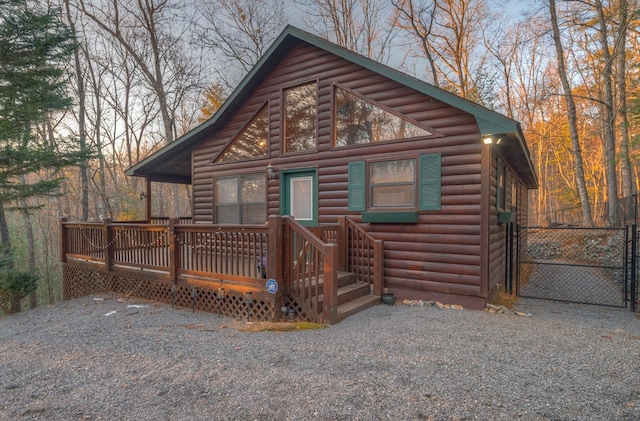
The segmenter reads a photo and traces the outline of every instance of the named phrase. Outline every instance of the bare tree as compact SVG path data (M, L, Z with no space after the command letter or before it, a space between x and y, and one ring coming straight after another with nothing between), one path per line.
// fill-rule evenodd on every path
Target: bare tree
M151 91L161 119L160 135L168 145L176 138L176 111L181 105L185 97L193 90L200 90L202 86L200 56L197 52L187 48L185 43L189 31L192 27L194 18L186 14L189 9L176 7L168 0L109 0L100 5L90 4L88 0L79 0L79 4L83 12L93 23L97 29L122 48L135 63L145 83ZM178 194L177 185L173 190L174 213L179 212ZM176 26L176 20L182 24Z
M630 122L628 116L627 87L627 33L629 29L629 25L631 18L629 12L629 2L626 0L619 0L617 6L618 7L617 16L618 25L617 32L617 41L615 50L616 60L615 74L617 93L617 102L616 106L617 122L619 134L619 151L621 166L622 190L623 196L626 200L625 207L627 211L626 219L628 220L631 215L630 211L634 203L632 196L637 192L636 185L636 180L632 168L630 156ZM634 11L637 6L637 2L632 0Z
M549 0L550 21L552 28L552 34L557 56L558 70L563 88L565 102L567 110L572 149L576 185L579 196L582 209L582 222L584 226L593 226L593 220L585 179L582 155L577 126L577 115L571 87L567 73L564 55L564 50L560 34L555 0Z
M397 30L396 21L397 15L386 1L380 0L297 0L308 12L304 20L310 28L322 37L352 51L359 53L380 62L386 62L391 58L394 36Z
M398 11L400 25L418 41L422 51L431 68L431 75L435 84L469 99L483 103L486 99L482 91L489 86L481 86L489 76L483 69L484 56L483 49L478 48L482 41L482 31L489 23L487 0L435 0L429 7L411 0L393 0L393 4Z
M283 0L216 0L212 1L202 0L201 7L203 20L200 26L198 42L212 51L214 56L219 60L215 64L217 76L229 88L235 88L243 76L249 72L286 25Z
M392 0L391 3L396 8L398 15L396 25L403 30L411 34L412 38L418 41L421 53L427 61L430 71L431 81L436 87L440 87L439 76L435 61L434 45L432 39L432 33L435 20L435 15L436 7L434 1L430 6L420 2L416 5L413 0Z

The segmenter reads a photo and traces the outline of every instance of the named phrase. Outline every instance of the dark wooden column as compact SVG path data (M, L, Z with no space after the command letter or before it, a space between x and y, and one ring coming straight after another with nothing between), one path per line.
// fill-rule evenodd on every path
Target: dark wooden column
M65 263L67 259L66 259L68 240L68 234L66 225L67 219L65 216L60 219L60 262Z
M152 222L151 196L151 181L147 178L145 177L146 186L145 197L145 210L147 223L151 224Z

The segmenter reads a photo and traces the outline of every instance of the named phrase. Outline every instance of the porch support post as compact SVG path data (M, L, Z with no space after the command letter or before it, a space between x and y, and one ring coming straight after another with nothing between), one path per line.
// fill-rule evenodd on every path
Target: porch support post
M60 261L65 264L67 260L67 254L68 234L66 226L67 218L63 216L60 220Z
M179 225L179 221L180 221L178 217L173 217L169 219L168 231L169 243L169 265L170 279L172 282L177 284L180 264L180 249L177 238L176 229L176 225Z
M267 278L276 280L281 285L288 287L290 287L284 277L284 266L283 262L284 252L283 225L283 220L281 216L277 215L273 215L268 217L268 244L267 267ZM280 294L280 289L277 294Z
M145 214L148 225L152 223L152 219L151 198L151 181L147 178L145 176Z
M330 324L332 324L336 321L337 315L337 271L336 264L338 260L338 246L335 244L325 244L325 250L323 272L323 319Z
M106 247L104 251L105 268L108 272L112 270L114 257L115 244L112 226L112 222L113 222L111 218L105 218L103 221L103 238L105 239L105 243L104 247Z

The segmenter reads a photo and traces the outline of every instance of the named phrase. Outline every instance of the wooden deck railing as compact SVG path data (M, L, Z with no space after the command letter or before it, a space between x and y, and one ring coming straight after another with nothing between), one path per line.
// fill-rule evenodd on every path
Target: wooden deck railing
M177 218L169 220L167 224L159 223L148 224L105 220L101 223L72 223L63 218L61 225L61 257L63 262L72 261L76 263L93 265L108 270L143 270L157 273L177 283L180 276L198 277L204 280L222 280L237 281L253 288L264 288L265 278L275 279L283 286L282 291L290 291L309 315L316 318L321 314L325 322L334 323L337 313L337 274L339 269L355 273L359 281L369 283L375 295L382 295L383 250L381 241L373 239L361 228L346 218L341 218L339 225L314 228L316 234L289 217L271 216L266 225L235 225L185 224Z
M355 273L358 281L370 284L373 295L381 296L383 291L384 261L384 250L383 241L375 239L369 235L366 231L347 217L342 217L339 219L340 233L346 237L340 240L340 244L345 244L343 257L346 271Z
M290 284L291 291L300 305L316 319L322 314L322 318L329 323L333 323L336 319L337 313L337 278L338 248L337 244L326 243L321 240L308 229L291 218L285 218L284 228L285 248L285 277Z
M268 227L261 225L211 225L198 224L194 225L170 225L175 235L175 241L178 252L177 258L179 265L178 275L182 274L210 278L245 281L249 278L261 280L266 277L269 236Z
M266 277L268 251L269 247L269 229L268 225L242 226L231 226L196 224L182 224L177 218L169 221L168 225L120 222L114 223L108 218L101 223L70 223L63 219L61 229L61 254L63 261L71 260L93 264L108 270L118 267L124 269L143 269L161 272L169 275L172 280L176 281L179 275L190 275L208 278L245 281L250 278L256 280Z

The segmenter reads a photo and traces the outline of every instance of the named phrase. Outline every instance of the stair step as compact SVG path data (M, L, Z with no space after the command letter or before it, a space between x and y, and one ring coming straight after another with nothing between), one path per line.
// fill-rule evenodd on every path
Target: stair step
M352 284L356 282L356 274L351 272L345 272L337 271L337 280L338 288L346 286ZM321 274L319 278L319 286L321 290L323 283L323 275Z
M337 313L336 322L340 321L364 309L380 304L381 300L380 296L369 295L365 295L350 301L338 306Z
M360 297L369 294L369 288L368 284L360 283L352 283L337 289L337 304L340 305ZM318 295L318 305L320 309L322 309L323 301L323 294Z

